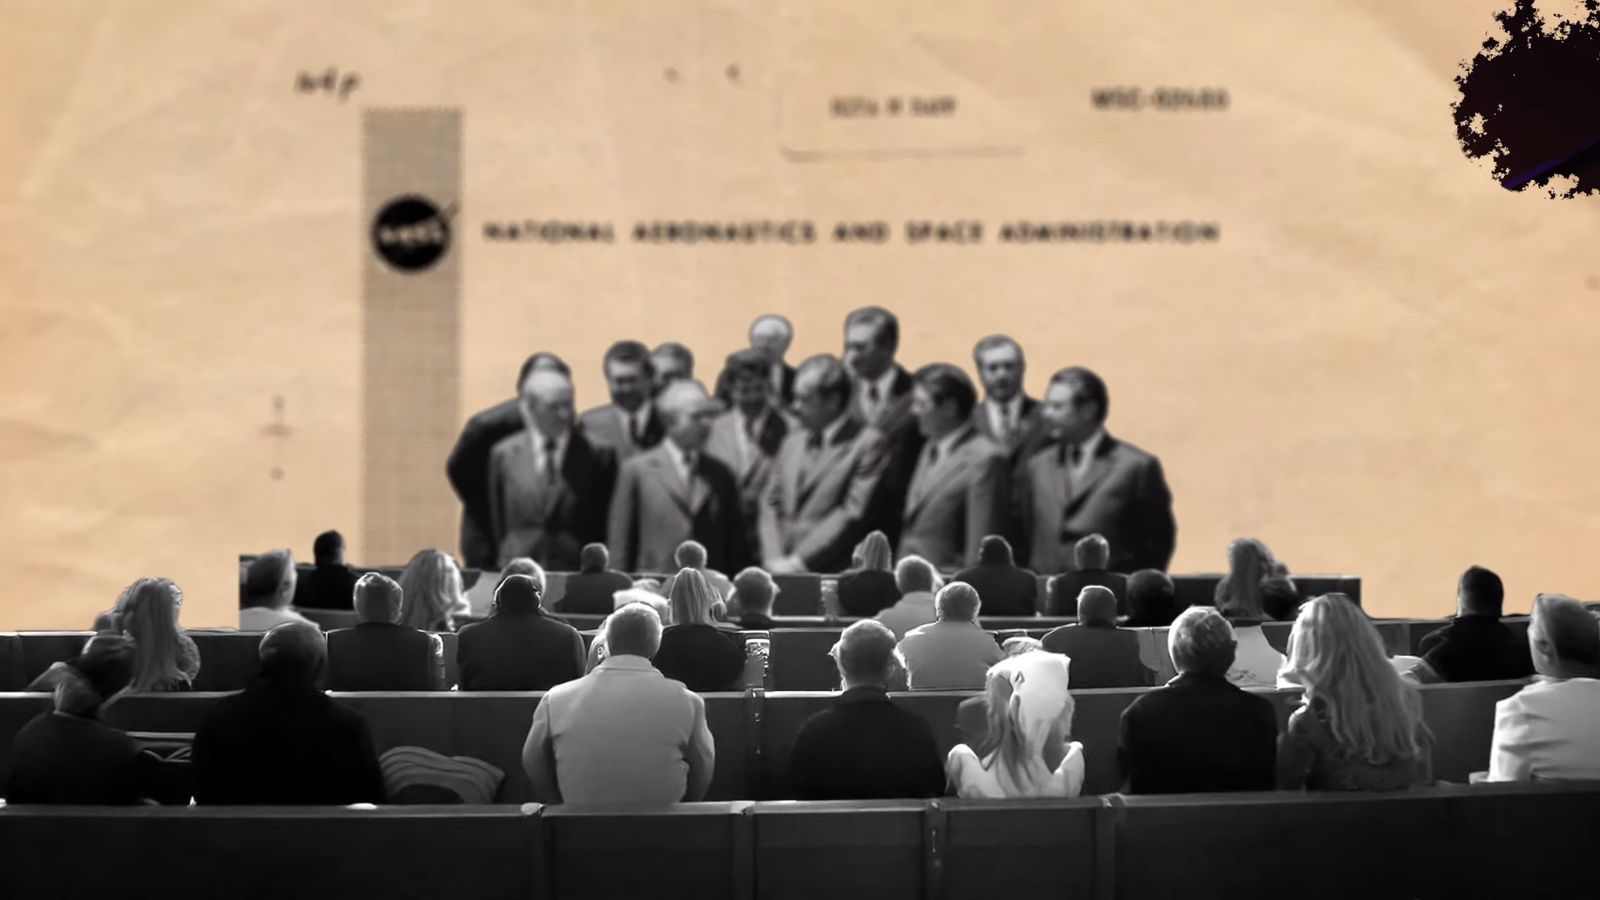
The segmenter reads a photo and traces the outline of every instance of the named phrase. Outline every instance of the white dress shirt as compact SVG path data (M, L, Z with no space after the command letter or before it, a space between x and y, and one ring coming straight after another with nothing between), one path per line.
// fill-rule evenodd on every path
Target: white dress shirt
M1072 463L1069 456L1067 463L1068 473L1072 484L1076 485L1086 477L1090 463L1097 451L1105 436L1104 427L1099 427L1089 437L1079 444L1079 454L1076 466Z
M1552 679L1540 677L1514 695L1497 703L1492 744L1488 781L1572 780L1600 780L1600 680L1589 678Z
M1002 402L992 398L986 399L984 404L992 434L1008 439L1014 436L1020 427L1020 412L1023 398L1020 392L1010 400Z
M863 380L859 382L858 398L865 417L869 424L875 423L888 403L897 372L896 368L891 364L881 376L871 381ZM871 390L874 386L877 390L878 398L875 404L871 398Z
M549 441L536 427L530 426L528 430L530 441L532 445L536 472L541 476L548 478L552 472L558 474L564 460L568 439L568 434L562 434L555 438L555 445L549 459L546 454L546 445Z

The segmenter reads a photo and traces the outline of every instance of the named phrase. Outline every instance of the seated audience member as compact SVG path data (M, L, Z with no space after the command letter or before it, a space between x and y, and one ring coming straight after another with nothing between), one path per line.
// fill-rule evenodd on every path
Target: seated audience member
M1039 583L1034 571L1014 565L1012 546L1000 535L987 535L980 542L978 564L958 572L951 580L972 585L983 599L985 614L992 616L1035 616Z
M957 707L957 729L962 741L970 746L977 746L981 744L986 733L987 707L985 694L981 693L964 700ZM1043 649L1040 639L1027 636L1014 636L1001 643L1002 657L1008 659L1023 653L1039 651Z
M666 677L683 682L690 690L700 692L742 690L741 678L745 662L744 648L738 636L719 629L712 609L719 599L702 574L696 569L684 568L674 577L670 599L672 624L664 629L653 663Z
M789 763L796 798L803 800L834 800L938 797L944 793L945 777L936 740L925 718L898 706L888 696L888 685L894 679L898 662L894 635L881 623L864 619L847 627L831 652L839 670L844 690L829 708L808 718L795 740Z
M901 596L894 604L878 613L875 617L895 633L897 640L903 639L910 630L937 620L935 597L937 574L930 563L918 556L907 556L898 563L895 573L896 584Z
M257 557L246 566L241 588L240 631L268 631L277 625L290 623L311 624L303 615L291 608L291 602L295 594L297 575L292 553L285 549L270 551Z
M384 802L383 779L371 734L364 717L332 700L320 687L327 661L327 648L322 633L312 624L291 623L271 630L262 639L259 650L260 666L256 680L244 691L223 698L212 708L195 735L192 751L195 801L200 804L255 805L341 805Z
M186 803L180 773L153 754L142 750L129 735L100 721L102 705L128 687L136 665L136 641L124 635L97 635L88 641L82 653L66 666L55 689L54 709L31 720L17 732L12 743L6 798L11 804L129 805L146 801Z
M854 549L851 568L839 576L837 587L838 615L852 617L871 617L892 606L900 599L902 593L895 576L892 552L887 538L882 531L872 531Z
M1273 562L1264 545L1253 539L1238 539L1229 545L1230 572L1220 581L1215 595L1218 609L1233 627L1236 644L1235 661L1229 672L1229 680L1241 687L1271 688L1277 685L1279 672L1284 666L1285 656L1270 645L1261 627L1265 617L1262 605L1262 581Z
M586 655L581 634L571 626L543 613L539 585L530 575L513 575L502 579L495 593L492 613L487 619L463 627L456 638L461 691L540 691L583 676Z
M1263 579L1260 585L1260 591L1265 617L1275 621L1293 621L1297 616L1302 599L1296 586L1291 579L1286 576L1273 575Z
M544 568L536 561L529 557L517 557L510 560L501 570L496 586L496 590L511 576L520 575L530 578L542 598L546 594L547 580Z
M1076 603L1078 622L1053 629L1042 638L1042 647L1047 651L1064 654L1073 660L1073 685L1078 688L1138 687L1149 683L1147 671L1140 661L1138 633L1116 626L1117 599L1110 589L1096 585L1084 587Z
M450 632L456 629L456 619L468 616L472 610L464 592L462 575L454 559L436 548L418 552L401 572L399 583L404 595L399 624L409 627L432 632Z
M1420 696L1414 685L1402 679L1390 663L1378 632L1359 607L1342 594L1327 594L1305 602L1291 632L1285 680L1304 687L1303 704L1293 712L1278 747L1278 786L1290 790L1386 791L1431 784L1431 736L1423 720Z
M1124 627L1165 627L1171 624L1178 613L1174 584L1167 574L1155 569L1144 569L1130 574L1127 586L1128 617L1124 623Z
M144 578L136 581L121 593L115 607L114 628L134 639L134 673L129 689L136 692L190 691L201 667L199 652L194 642L177 623L183 593L176 584L166 578Z
M626 574L609 568L609 551L603 543L590 543L583 547L580 554L580 571L566 578L564 592L556 604L557 612L569 614L607 615L615 609L614 596L617 591L630 588L633 582Z
M1119 759L1126 792L1148 794L1270 790L1274 789L1278 721L1270 701L1241 689L1226 679L1235 651L1233 630L1220 613L1209 607L1192 607L1178 616L1168 631L1168 649L1178 675L1165 686L1141 695L1120 716Z
M1528 641L1501 621L1504 591L1502 581L1493 571L1473 565L1462 574L1458 587L1458 611L1453 621L1423 638L1420 647L1424 659L1445 682L1522 679L1535 674Z
M1074 570L1050 578L1045 614L1053 616L1072 616L1077 614L1076 602L1083 588L1091 585L1108 588L1116 598L1120 614L1126 613L1127 575L1106 570L1111 553L1109 543L1101 534L1090 534L1078 540L1074 546Z
M991 634L983 629L977 620L982 604L978 591L969 583L953 582L940 590L935 599L937 621L911 629L900 642L898 649L906 667L908 687L914 690L982 690L989 667L1003 658L1002 650Z
M945 765L949 781L961 798L1076 797L1081 791L1085 769L1081 743L1069 740L1074 703L1069 692L1069 659L1059 654L1044 651L1022 653L993 665L986 676L985 700L987 719L984 740L977 749L961 743L951 749Z
M708 568L707 561L707 551L704 545L694 540L681 542L674 552L674 561L680 569L687 568L699 571L716 594L718 598L725 601L733 591L733 583L725 574ZM669 578L662 586L663 593L670 596L674 579Z
M706 723L704 700L677 681L669 680L650 662L661 642L661 623L652 608L631 603L610 614L603 628L608 654L592 673L550 689L538 703L523 751L523 764L539 803L628 804L668 804L701 800L710 783L715 761L714 741Z
M776 626L771 614L779 590L771 575L759 567L748 567L737 574L733 581L734 591L729 603L736 603L738 610L738 627L743 630L768 631Z
M1254 538L1240 538L1230 542L1227 551L1229 570L1219 581L1214 592L1214 604L1221 610L1236 602L1260 607L1262 582L1275 575L1287 576L1287 571L1278 571L1281 567L1263 542Z
M298 608L344 610L353 610L353 591L358 575L345 561L346 543L339 531L331 530L316 536L313 547L315 568L303 578L298 579L293 604Z
M358 580L353 591L353 605L360 622L354 627L336 630L327 634L328 664L328 689L338 691L426 691L446 688L442 639L438 635L398 624L403 598L401 586L395 581L377 572L368 572Z
M1577 601L1561 595L1540 595L1535 601L1527 636L1538 678L1516 694L1497 703L1488 781L1583 781L1600 779L1600 628L1593 614Z

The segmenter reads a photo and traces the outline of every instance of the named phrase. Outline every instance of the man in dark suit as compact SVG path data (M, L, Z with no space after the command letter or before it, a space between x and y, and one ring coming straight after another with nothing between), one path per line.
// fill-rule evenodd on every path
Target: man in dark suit
M1514 631L1501 622L1504 591L1502 581L1493 571L1474 565L1463 573L1458 584L1458 613L1451 623L1426 635L1420 645L1423 658L1445 682L1521 679L1535 674L1529 643L1524 634Z
M651 353L650 359L653 371L653 380L652 395L658 395L670 384L675 381L694 378L694 354L687 346L678 342L666 342L657 346Z
M498 546L493 536L490 510L489 471L490 457L495 446L506 437L524 429L526 425L520 406L520 392L530 373L539 368L552 370L570 376L570 369L557 355L541 352L529 356L520 370L516 384L516 396L477 413L468 420L447 462L447 475L463 506L460 540L463 561L467 568L495 568L498 564Z
M329 663L328 688L337 691L424 691L446 689L442 639L437 635L399 624L403 594L399 583L379 573L369 572L360 578L354 589L354 604L361 623L353 627L332 631L327 636Z
M1116 599L1107 588L1092 586L1084 589L1079 599L1078 622L1053 629L1042 638L1043 650L1065 654L1072 659L1071 681L1073 688L1120 688L1144 686L1148 680L1147 671L1140 660L1139 641L1137 632L1116 627Z
M604 539L606 515L617 465L611 450L591 444L583 430L572 427L573 395L570 379L558 372L537 370L531 372L522 392L522 410L528 427L501 440L492 453L490 469L491 525L497 548L496 569L517 557L528 556L550 571L576 570L582 545Z
M1004 518L1007 459L1003 448L979 434L970 421L977 392L964 372L948 364L933 364L918 371L911 407L919 430L925 441L909 484L902 519L900 555L920 555L942 571L961 569L977 560L980 540L986 535L999 532Z
M362 715L335 702L320 687L327 661L327 647L319 628L309 623L289 623L270 630L261 641L259 677L245 690L217 701L196 732L192 748L195 801L199 804L340 806L355 803L384 803L384 783L370 731Z
M1104 382L1090 370L1073 366L1053 375L1044 402L1044 418L1055 442L1036 449L1019 467L1014 495L1022 515L1030 550L1030 568L1049 575L1069 569L1068 550L1081 538L1098 532L1107 538L1111 549L1110 570L1127 573L1142 568L1167 569L1175 546L1176 526L1172 510L1172 497L1157 457L1113 437L1104 428L1110 400Z
M972 424L985 436L1004 448L1014 462L1021 447L1028 443L1040 428L1039 402L1024 393L1025 357L1021 346L1008 335L991 335L979 341L973 351L974 364L985 392L984 400L972 411Z
M579 571L566 579L563 593L555 605L558 612L570 614L610 614L614 609L614 593L632 587L632 579L627 575L611 568L608 548L603 543L592 543L582 547Z
M1116 598L1119 615L1128 614L1127 591L1128 576L1119 572L1113 572L1106 569L1110 556L1110 545L1102 535L1092 534L1080 539L1073 547L1074 569L1049 578L1045 614L1051 616L1077 616L1077 599L1080 592L1087 586L1101 586L1110 590Z
M619 567L627 571L664 572L676 570L674 556L679 545L690 540L705 546L709 567L733 572L750 562L750 554L739 489L734 473L721 461L703 452L719 407L698 381L682 380L670 384L657 399L657 410L666 430L666 439L656 447L641 452L622 464L610 508L608 545Z
M647 348L637 341L625 340L613 344L606 353L603 365L611 398L611 403L583 412L578 421L579 428L591 442L611 448L619 461L657 445L664 437L664 429L651 401L655 380L654 366Z
M789 418L772 402L773 392L768 378L766 358L754 350L741 350L729 356L719 384L725 382L732 406L714 421L705 449L706 453L720 460L732 470L739 484L744 518L751 547L760 543L756 530L760 500L770 478L778 451L791 429Z
M801 365L796 380L796 410L801 428L787 436L781 447L760 508L759 530L762 567L774 574L806 571L839 572L848 566L855 543L867 533L866 516L886 461L881 435L849 414L851 380L840 360L827 355L809 358Z
M347 610L352 608L354 587L358 576L345 561L345 542L340 532L331 530L318 535L313 546L315 568L305 576L297 580L293 604L297 608Z
M900 336L898 320L892 312L877 306L859 308L846 316L843 360L854 381L853 416L880 434L886 451L886 464L867 513L868 527L884 531L893 546L898 546L906 497L925 440L911 411L914 378L895 361Z
M752 323L749 333L749 350L754 351L764 363L764 376L776 405L786 409L793 401L793 385L796 369L786 362L786 355L792 343L795 331L789 320L782 315L768 314L759 317ZM717 398L727 404L734 404L733 387L730 380L732 373L726 368L719 376L715 390Z
M894 634L885 626L871 619L854 623L842 633L833 653L845 690L829 709L819 712L805 722L795 740L789 763L795 796L802 800L850 800L937 797L944 794L946 779L937 743L925 718L895 705L886 692L897 671Z
M541 593L532 577L512 574L496 587L493 613L487 619L463 627L456 638L461 691L541 691L582 676L585 662L585 648L580 634L574 628L543 614L540 603Z
M951 582L965 582L976 589L982 601L982 614L990 616L1035 616L1039 577L1033 572L1015 565L1011 546L1002 536L992 534L984 537L980 545L978 564L960 571L952 578Z
M1231 626L1213 607L1194 607L1181 614L1169 630L1168 647L1178 675L1164 687L1141 695L1122 713L1118 754L1126 792L1151 794L1273 790L1275 786L1277 719L1271 702L1234 686L1225 676L1233 663L1236 645ZM1076 688L1076 660L1073 673Z
M733 579L734 593L729 606L737 608L739 617L736 623L741 630L754 631L771 631L776 624L771 614L779 589L769 573L758 567L751 566L741 571Z

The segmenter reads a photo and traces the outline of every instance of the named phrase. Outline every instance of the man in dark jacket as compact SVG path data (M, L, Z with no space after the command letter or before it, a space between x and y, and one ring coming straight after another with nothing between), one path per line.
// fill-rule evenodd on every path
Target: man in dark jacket
M318 535L313 546L315 568L297 581L293 604L296 608L348 610L353 608L353 591L358 575L345 561L346 544L339 531L331 530Z
M1519 679L1533 676L1534 670L1530 649L1525 634L1511 629L1501 621L1504 591L1502 581L1493 571L1473 565L1461 576L1458 587L1458 613L1451 623L1425 636L1420 645L1422 657L1445 682Z
M1021 568L1014 564L1012 547L1006 539L998 535L988 535L981 540L979 564L960 571L951 580L955 582L965 582L976 589L982 601L982 614L988 616L1031 616L1035 614L1038 589L1038 576L1030 570Z
M1078 622L1053 629L1042 638L1042 648L1047 651L1065 654L1072 659L1071 682L1073 688L1118 688L1139 687L1148 684L1148 673L1141 661L1138 633L1116 626L1117 600L1110 590L1101 586L1090 586L1083 589L1077 602Z
M361 621L354 627L328 633L329 672L328 687L336 691L423 691L445 689L442 639L437 635L399 624L403 595L399 583L379 573L369 572L359 579L353 592L356 611Z
M267 632L260 645L260 673L248 689L219 701L197 731L191 752L197 804L269 805L341 805L384 802L383 780L371 735L364 717L332 700L319 686L327 663L327 648L321 632L312 624L289 623Z
M604 543L591 543L584 546L580 553L580 571L566 579L562 595L556 602L556 611L566 614L590 614L609 615L614 609L614 595L616 591L630 588L633 580L625 574L610 568L609 550Z
M457 654L461 691L541 691L584 675L585 647L577 630L544 614L540 604L541 594L535 581L527 575L510 575L496 588L493 614L484 621L468 625L457 636Z

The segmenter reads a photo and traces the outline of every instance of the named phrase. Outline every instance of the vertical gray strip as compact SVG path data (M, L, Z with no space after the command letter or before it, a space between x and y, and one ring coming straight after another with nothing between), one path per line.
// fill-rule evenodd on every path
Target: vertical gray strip
M363 357L362 544L358 555L364 564L403 564L419 549L455 547L459 506L444 476L444 465L461 423L458 411L462 220L456 215L461 199L461 111L448 109L368 109L363 117L362 280ZM414 224L404 213L398 217L407 226L385 232L404 265L397 265L379 251L376 221L401 198L417 198L439 210L449 232L442 255L427 261L427 245L438 246L437 222ZM414 212L418 203L401 205L401 210Z

